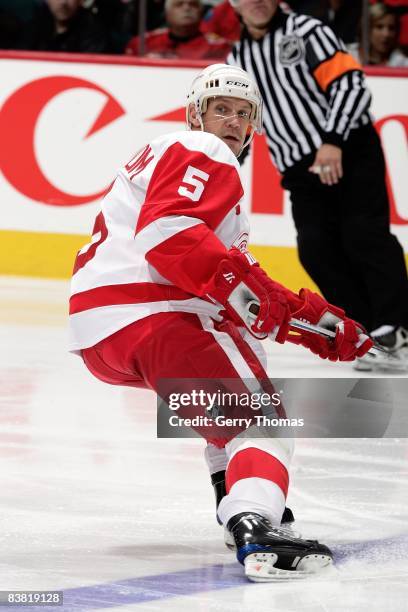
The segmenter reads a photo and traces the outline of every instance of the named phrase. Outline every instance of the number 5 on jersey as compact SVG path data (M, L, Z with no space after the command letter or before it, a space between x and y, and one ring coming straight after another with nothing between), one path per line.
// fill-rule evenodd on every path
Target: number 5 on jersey
M205 184L209 178L209 174L206 173L190 165L189 165L183 178L182 183L192 186L193 190L181 185L178 190L179 195L187 197L196 203L200 198L205 188Z

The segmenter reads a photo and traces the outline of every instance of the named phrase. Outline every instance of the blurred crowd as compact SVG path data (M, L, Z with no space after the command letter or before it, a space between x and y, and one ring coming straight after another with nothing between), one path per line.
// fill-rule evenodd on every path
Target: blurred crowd
M228 0L147 0L145 8L145 28L139 21L144 12L140 10L140 0L0 0L0 49L13 49L39 51L141 55L156 58L208 59L216 61L225 59L232 45L240 36L242 23ZM281 3L283 9L313 16L328 24L347 45L351 53L365 64L395 66L408 66L408 0L370 1L368 11L368 25L365 29L362 23L363 2L359 0L290 0ZM363 34L365 30L369 41L363 50ZM141 29L145 29L145 34L140 37Z

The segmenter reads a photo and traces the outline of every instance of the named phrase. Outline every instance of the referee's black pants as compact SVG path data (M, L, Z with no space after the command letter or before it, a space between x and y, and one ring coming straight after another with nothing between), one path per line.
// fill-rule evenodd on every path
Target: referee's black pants
M353 131L343 151L343 177L337 185L327 187L321 183L319 177L307 171L314 161L314 155L304 159L294 167L285 172L281 186L290 191L293 217L297 231L298 248L300 261L327 300L343 308L348 316L360 322L370 331L384 324L402 325L408 329L408 283L406 266L402 247L389 229L389 205L385 181L385 164L380 140L374 128L370 125Z

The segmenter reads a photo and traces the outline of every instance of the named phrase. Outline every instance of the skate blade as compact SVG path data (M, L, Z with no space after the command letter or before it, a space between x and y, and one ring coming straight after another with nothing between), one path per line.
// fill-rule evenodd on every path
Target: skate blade
M374 370L374 365L371 364L361 363L357 361L354 365L353 363L353 368L355 371L359 371L370 372Z
M356 360L356 364L353 364L353 369L357 371L370 372L380 371L381 372L399 372L399 373L408 371L408 365L407 363L396 358L395 358L384 361L374 361L374 360L370 363Z
M279 569L274 566L278 558L277 554L271 553L254 553L246 557L244 562L245 566L245 574L250 581L257 582L269 582L285 580L296 580L309 577L318 573L332 565L332 559L330 556L321 554L313 554L307 555L301 559L294 570Z

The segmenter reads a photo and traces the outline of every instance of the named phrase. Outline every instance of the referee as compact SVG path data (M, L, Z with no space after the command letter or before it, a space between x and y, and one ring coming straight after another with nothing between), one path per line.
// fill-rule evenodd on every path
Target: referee
M348 54L344 45L329 28L314 18L293 13L284 13L276 0L230 0L244 24L240 41L236 43L226 62L247 70L257 81L264 103L264 128L271 156L282 177L282 186L290 192L300 261L328 301L341 306L349 316L361 322L379 342L397 357L400 369L408 368L408 282L403 250L389 227L389 205L385 181L385 162L379 138L373 126L369 109L371 96L366 87L362 67ZM368 356L359 361L357 368L368 370L384 366L380 357L372 358Z

